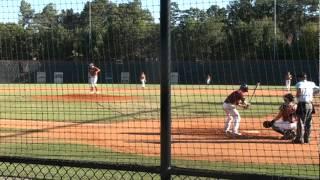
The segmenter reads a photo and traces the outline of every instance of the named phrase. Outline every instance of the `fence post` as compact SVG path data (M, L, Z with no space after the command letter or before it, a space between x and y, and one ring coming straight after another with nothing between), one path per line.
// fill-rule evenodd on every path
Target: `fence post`
M171 89L170 84L171 86L170 77L171 68L170 31L170 0L161 0L160 3L160 48L161 78L160 82L161 104L161 110L160 114L161 124L161 135L160 139L161 145L161 170L160 174L161 176L161 180L167 180L171 179L171 171L170 173L171 165L171 99L170 101L171 95Z

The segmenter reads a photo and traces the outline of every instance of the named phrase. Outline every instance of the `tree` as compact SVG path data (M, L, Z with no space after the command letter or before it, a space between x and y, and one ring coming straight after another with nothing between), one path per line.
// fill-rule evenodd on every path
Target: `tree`
M171 10L170 14L171 12L170 20L172 27L174 27L178 25L180 21L179 18L179 16L181 12L177 3L175 2L171 2L171 7L170 12Z
M22 0L20 4L20 9L19 22L17 22L25 28L29 27L32 22L32 20L34 16L34 11L31 7L31 4L26 2L25 0Z
M60 15L59 13L58 23L63 26L63 27L67 29L72 30L79 26L80 26L80 14L78 13L74 13L73 9L68 9L66 10L62 10Z
M44 7L41 13L39 13L35 14L35 23L39 28L48 29L56 27L58 23L58 18L57 11L54 4L52 3L50 3Z

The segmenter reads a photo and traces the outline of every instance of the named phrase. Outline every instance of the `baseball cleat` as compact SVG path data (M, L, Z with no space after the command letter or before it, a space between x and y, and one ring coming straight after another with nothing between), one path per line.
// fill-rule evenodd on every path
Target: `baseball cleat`
M233 132L233 135L237 136L241 136L242 134L238 132Z
M233 132L229 130L225 130L225 134L227 135L231 135L232 133Z

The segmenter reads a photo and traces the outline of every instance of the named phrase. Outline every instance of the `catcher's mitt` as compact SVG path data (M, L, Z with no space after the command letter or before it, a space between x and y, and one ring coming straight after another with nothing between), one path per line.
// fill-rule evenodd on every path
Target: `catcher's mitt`
M266 128L270 128L273 124L273 122L271 121L264 121L263 123L263 127Z

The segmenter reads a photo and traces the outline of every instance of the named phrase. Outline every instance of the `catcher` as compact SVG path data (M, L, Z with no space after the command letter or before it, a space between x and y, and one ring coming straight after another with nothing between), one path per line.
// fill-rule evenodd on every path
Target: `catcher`
M297 120L296 113L297 105L294 100L294 96L290 93L283 95L284 103L279 107L279 112L275 118L271 121L264 121L262 125L266 128L270 128L270 127L275 131L283 135L280 139L286 140L290 140L295 138L296 134L297 124Z

